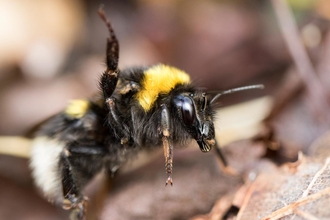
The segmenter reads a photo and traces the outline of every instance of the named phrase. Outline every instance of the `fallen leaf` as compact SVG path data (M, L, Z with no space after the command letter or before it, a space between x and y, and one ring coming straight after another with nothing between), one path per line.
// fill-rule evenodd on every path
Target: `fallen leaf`
M290 219L299 217L303 219L330 219L330 213L329 209L325 209L328 205L330 201L330 177L330 156L324 159L307 157L300 162L297 167L296 172L292 173L288 164L283 165L282 167L271 173L264 173L258 176L256 180L251 186L249 192L245 198L245 202L238 213L237 220L250 219L261 219L265 220L286 219Z

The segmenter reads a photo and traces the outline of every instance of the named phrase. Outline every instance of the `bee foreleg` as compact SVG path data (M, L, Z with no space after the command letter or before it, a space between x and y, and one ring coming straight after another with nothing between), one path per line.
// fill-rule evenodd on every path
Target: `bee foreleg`
M216 153L221 162L224 167L227 167L228 165L227 161L220 148L217 142L216 143L215 145Z
M173 185L172 177L173 161L173 144L170 135L170 126L169 115L169 111L166 105L162 105L161 120L161 131L163 136L162 139L164 150L165 164L165 168L167 175L167 179L165 185L169 184Z
M221 150L221 149L218 145L216 141L215 148L217 156L218 157L220 161L220 165L223 171L227 174L233 175L237 175L237 171L233 169L233 168L229 166L227 161Z

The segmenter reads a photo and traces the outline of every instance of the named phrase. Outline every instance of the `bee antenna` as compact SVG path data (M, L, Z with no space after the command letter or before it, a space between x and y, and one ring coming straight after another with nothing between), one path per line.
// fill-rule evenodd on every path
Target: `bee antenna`
M220 96L233 93L245 90L256 89L263 89L264 87L264 85L260 84L256 85L254 85L239 87L231 89L226 90L219 93L215 96L214 96L210 102L211 105L216 99L218 99Z

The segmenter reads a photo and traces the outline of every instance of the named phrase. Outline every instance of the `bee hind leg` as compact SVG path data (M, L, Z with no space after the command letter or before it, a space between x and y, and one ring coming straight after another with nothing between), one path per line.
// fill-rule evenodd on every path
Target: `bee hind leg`
M67 210L71 210L71 214L70 218L73 220L85 220L85 214L87 206L87 197L83 196L81 192L85 184L98 172L102 169L102 160L101 160L104 156L108 155L108 151L104 147L100 146L70 146L66 148L61 152L59 163L61 175L62 188L63 196L63 208ZM82 161L88 161L84 163Z
M64 198L62 206L64 210L72 210L71 214L70 219L75 220L85 220L86 204L86 198L82 196L79 188L76 181L74 180L72 167L68 157L69 152L66 150L61 154L60 161L62 180L62 189Z

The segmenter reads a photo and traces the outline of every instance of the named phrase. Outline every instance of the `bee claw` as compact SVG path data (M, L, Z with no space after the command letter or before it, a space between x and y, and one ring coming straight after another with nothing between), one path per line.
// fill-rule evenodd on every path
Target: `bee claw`
M169 183L172 187L173 185L172 177L168 177L165 183L165 185L166 187Z
M121 139L121 145L123 145L127 143L128 143L129 139L128 137L125 137Z
M69 210L73 208L73 204L67 199L64 199L62 204L62 208L65 210Z
M64 199L62 204L62 208L66 210L69 210L77 208L82 209L86 205L88 200L89 200L89 198L85 196L83 196L83 197L79 202L77 201L78 202L73 202L68 199Z

